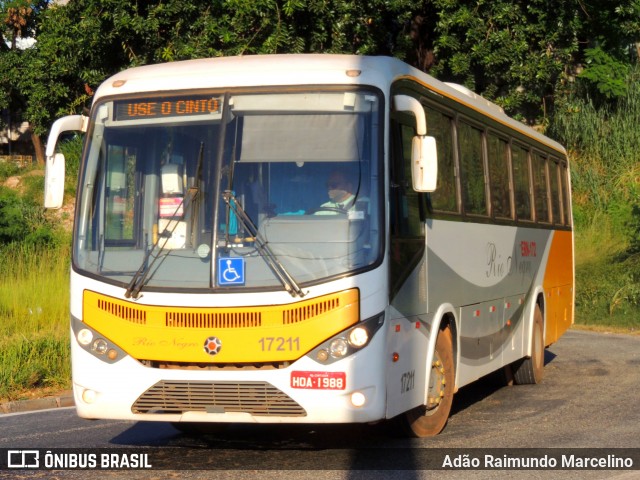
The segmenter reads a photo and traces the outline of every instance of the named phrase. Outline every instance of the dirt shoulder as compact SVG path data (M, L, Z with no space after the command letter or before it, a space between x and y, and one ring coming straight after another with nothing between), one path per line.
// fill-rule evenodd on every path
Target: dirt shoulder
M13 399L4 398L0 400L0 414L7 414L31 411L74 406L74 400L72 390L37 389L33 389L15 395Z

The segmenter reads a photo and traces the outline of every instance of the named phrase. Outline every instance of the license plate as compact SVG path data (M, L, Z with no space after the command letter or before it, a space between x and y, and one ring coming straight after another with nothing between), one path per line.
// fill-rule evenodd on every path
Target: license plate
M291 373L291 388L310 389L337 390L344 390L346 387L346 372L323 372L301 371L295 371Z

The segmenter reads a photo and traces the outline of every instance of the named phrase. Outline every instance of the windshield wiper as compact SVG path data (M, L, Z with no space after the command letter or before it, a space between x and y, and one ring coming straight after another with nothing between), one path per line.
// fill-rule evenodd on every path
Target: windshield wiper
M227 205L235 214L241 224L254 240L258 250L268 266L282 284L286 291L293 296L304 297L305 294L298 284L279 261L264 239L260 235L255 225L239 203L231 190L225 190L222 194L223 199Z
M127 298L137 299L155 262L160 258L179 223L175 218L182 207L185 216L188 209L194 204L198 197L200 190L199 186L202 174L202 166L204 154L204 142L201 142L199 151L195 177L193 186L187 189L187 192L178 205L175 210L171 221L159 235L151 248L147 251L139 268L133 276L127 287L124 296ZM149 259L158 246L162 239L165 239L161 247L159 247L151 263L148 263Z

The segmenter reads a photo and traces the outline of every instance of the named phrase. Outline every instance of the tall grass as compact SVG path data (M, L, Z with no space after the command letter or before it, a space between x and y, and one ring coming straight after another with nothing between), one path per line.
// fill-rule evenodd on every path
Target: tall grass
M0 260L0 269L4 280L0 287L0 308L3 313L2 330L5 336L28 331L38 331L45 330L61 331L60 318L65 320L64 333L67 333L69 305L68 297L69 291L69 249L61 247L54 249L42 248L20 244L12 244L3 248Z
M585 324L614 325L640 330L640 262L630 249L637 241L640 210L634 209L640 202L640 67L630 71L628 93L614 104L596 105L589 99L575 97L567 99L556 112L548 133L569 147L572 164L572 180L576 249L576 322Z
M25 388L40 387L68 388L70 379L68 330L69 320L69 253L66 247L45 248L14 243L0 248L0 272L3 280L0 284L0 397L11 398Z
M31 332L29 336L19 335L0 340L0 398L16 399L27 389L47 387L54 389L65 389L70 387L70 373L68 335L55 335L48 332Z
M27 389L47 387L54 389L70 387L69 328L69 256L70 234L64 231L58 216L46 213L42 207L44 176L37 166L21 168L9 163L0 163L0 183L12 176L20 176L18 190L0 187L0 398L14 399ZM66 191L69 198L74 195L82 141L75 137L62 144L67 162Z

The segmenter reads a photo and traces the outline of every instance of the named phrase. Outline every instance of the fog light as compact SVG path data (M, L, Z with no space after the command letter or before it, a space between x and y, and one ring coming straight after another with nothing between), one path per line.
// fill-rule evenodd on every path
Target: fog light
M92 346L93 351L101 355L107 352L108 346L107 342L103 339L100 338L96 340L95 341Z
M369 336L368 332L365 328L361 327L357 327L350 331L349 338L349 343L353 346L359 348L363 347L369 341Z
M329 350L331 355L336 358L344 357L347 353L348 349L348 345L345 339L341 338L337 338L331 342Z
M351 402L354 407L361 407L366 403L366 399L365 395L361 392L355 392L351 394Z
M77 339L80 344L84 346L87 346L92 342L93 338L93 333L88 329L82 329L78 332L77 337Z
M85 389L82 394L82 399L85 403L89 404L94 403L97 397L97 393L93 390Z

